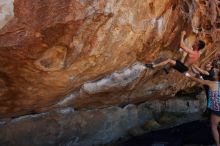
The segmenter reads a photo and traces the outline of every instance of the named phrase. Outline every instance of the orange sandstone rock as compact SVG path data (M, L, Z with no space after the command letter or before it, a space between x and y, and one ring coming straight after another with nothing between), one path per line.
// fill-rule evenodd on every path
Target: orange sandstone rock
M139 102L163 97L167 95L173 95L181 89L192 86L192 82L187 79L176 71L170 71L169 75L165 75L162 70L144 70L142 64L151 62L152 61L157 62L167 58L180 58L181 54L178 52L180 36L180 31L187 30L187 36L186 40L190 47L195 39L204 39L207 45L199 63L202 63L212 58L219 46L219 22L220 15L219 8L220 2L216 0L210 1L196 0L140 0L136 1L132 0L92 1L64 0L66 1L54 0L45 1L39 0L10 0L10 3L5 3L3 7L9 7L10 11L0 10L0 118L16 116L45 111L61 106L72 106L75 108L95 108Z

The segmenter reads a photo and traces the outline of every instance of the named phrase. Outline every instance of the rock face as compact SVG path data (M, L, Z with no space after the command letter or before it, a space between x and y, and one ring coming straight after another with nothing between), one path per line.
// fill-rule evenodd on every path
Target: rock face
M13 0L3 0L1 1L0 10L0 29L14 17L14 13L13 8L14 8L13 4Z
M192 86L191 82L175 71L171 71L169 75L165 75L161 70L157 70L151 71L143 69L142 64L153 61L157 62L169 57L174 58L181 58L178 49L181 30L187 30L187 36L186 41L190 46L195 39L200 39L205 40L207 45L200 62L204 62L212 58L219 45L219 18L220 14L219 9L219 1L215 0L211 1L199 0L140 0L136 1L132 0L92 1L66 0L62 1L58 0L43 1L39 0L2 0L0 10L0 115L1 118L18 116L33 113L44 112L57 107L71 106L78 109L85 108L97 108L145 101L154 98L159 99L167 95L173 95L180 90Z
M53 110L49 112L39 114L22 116L18 118L14 118L13 120L0 120L0 145L9 146L25 146L29 145L34 146L90 146L108 143L122 137L129 137L141 134L160 128L163 128L177 125L194 120L198 120L206 106L206 99L203 93L198 96L193 98L185 97L166 100L163 101L157 100L147 102L137 105L130 104L122 108L118 107L111 107L103 109L98 109L83 111L75 111L71 108L60 109ZM143 127L139 125L145 125ZM158 124L151 124L156 123Z
M153 70L145 69L142 64L152 62L156 63L168 58L179 59L184 55L179 52L180 31L187 30L186 42L190 47L196 39L202 39L207 43L198 65L212 59L219 48L220 22L220 0L209 1L201 0L93 0L0 0L0 6L0 117L1 121L0 130L0 144L5 145L53 145L57 144L70 145L84 145L91 141L95 144L105 143L116 139L125 134L127 130L144 123L149 117L146 113L138 114L144 110L135 105L145 102L149 103L155 101L162 104L148 111L154 112L162 109L167 112L176 110L174 97L177 92L193 87L194 83L172 69L167 75L161 69ZM187 113L198 112L202 104L192 102L192 107ZM179 104L179 108L187 109L187 103ZM96 120L91 126L87 122L94 118ZM29 126L30 131L21 128L25 125ZM105 132L112 134L107 137L102 137ZM29 134L30 142L23 139ZM134 115L133 122L129 124L130 117ZM46 135L40 134L46 128ZM40 135L33 135L37 129ZM107 125L100 125L103 121ZM165 99L171 102L164 103ZM64 112L66 108L71 110ZM120 129L121 124L125 126Z

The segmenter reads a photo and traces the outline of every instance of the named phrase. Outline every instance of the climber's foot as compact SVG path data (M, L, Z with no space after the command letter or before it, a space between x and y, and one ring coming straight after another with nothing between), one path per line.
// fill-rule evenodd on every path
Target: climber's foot
M147 68L154 69L154 67L152 63L150 64L145 64L146 69Z

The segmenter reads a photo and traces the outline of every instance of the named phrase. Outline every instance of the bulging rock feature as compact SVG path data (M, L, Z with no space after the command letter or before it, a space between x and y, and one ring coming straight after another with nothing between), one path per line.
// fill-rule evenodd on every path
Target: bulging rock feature
M57 71L63 69L65 65L65 60L67 52L67 48L66 48L62 46L55 46L47 50L43 53L42 57L38 59L35 63L35 64L40 70L45 71Z
M13 4L14 0L1 0L0 7L0 29L6 25L9 21L13 19L14 15L14 6Z
M179 92L194 88L195 83L191 81L183 75L166 65L165 67L170 72L167 74L162 68L154 69L143 67L147 63L158 63L168 58L180 59L185 55L179 52L180 35L183 30L187 31L185 41L190 48L196 39L205 40L206 46L202 53L201 58L196 64L200 65L213 59L220 46L220 0L111 0L4 0L0 0L0 145L19 145L23 146L34 145L86 146L107 143L127 134L126 132L144 123L149 128L162 128L164 123L180 123L187 118L176 118L175 113L180 114L199 115L206 105L203 94L203 100L184 97L176 98ZM146 124L148 120L156 121L152 124ZM163 113L171 114L168 118Z
M117 72L115 72L112 74L100 80L88 83L85 83L82 87L82 92L85 92L89 94L94 94L104 92L114 92L118 90L127 90L132 89L132 85L134 87L135 81L137 82L137 81L141 79L141 77L146 70L145 66L142 64L138 63L129 68L127 68Z
M0 118L13 117L33 113L39 113L48 111L54 108L65 106L71 106L78 109L93 108L98 108L146 101L155 98L159 99L165 96L175 95L179 90L192 86L194 84L177 72L172 70L167 76L161 69L155 70L141 69L142 64L153 62L159 62L168 58L178 59L181 58L181 54L178 50L179 46L180 33L183 29L187 31L186 39L189 46L193 44L194 40L201 39L205 41L207 45L199 63L208 61L213 57L218 48L220 29L218 28L219 18L219 1L215 0L211 1L179 0L141 0L135 1L131 0L93 1L77 1L79 0L66 1L54 0L53 2L37 0L2 0L0 8L0 63L0 74L5 75L0 77L1 83L0 98L1 102L0 107Z

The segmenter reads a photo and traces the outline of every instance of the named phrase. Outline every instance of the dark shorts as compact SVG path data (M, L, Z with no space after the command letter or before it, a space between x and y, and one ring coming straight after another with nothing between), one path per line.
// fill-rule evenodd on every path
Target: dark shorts
M211 110L211 113L217 116L220 116L220 112L218 111Z
M181 73L184 73L188 71L188 67L186 67L183 63L178 60L176 60L176 62L175 66L172 67L177 70Z

